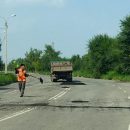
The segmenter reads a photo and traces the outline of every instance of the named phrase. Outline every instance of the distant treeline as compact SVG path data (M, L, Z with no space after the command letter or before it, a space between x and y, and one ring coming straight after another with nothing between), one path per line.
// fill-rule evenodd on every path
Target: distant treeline
M14 68L18 65L22 63L26 64L28 70L34 72L49 72L50 70L50 61L65 60L69 60L73 63L74 73L75 75L87 77L99 78L118 79L122 79L130 74L130 16L127 16L125 19L121 20L120 29L119 35L118 33L116 37L111 37L106 34L101 34L97 35L90 39L87 45L86 46L86 53L84 56L74 55L70 58L63 58L60 56L61 52L60 51L56 51L52 45L45 45L45 49L42 51L43 50L33 49L31 47L30 51L25 54L25 58L21 58L14 60L11 61L8 66L10 70L14 70Z

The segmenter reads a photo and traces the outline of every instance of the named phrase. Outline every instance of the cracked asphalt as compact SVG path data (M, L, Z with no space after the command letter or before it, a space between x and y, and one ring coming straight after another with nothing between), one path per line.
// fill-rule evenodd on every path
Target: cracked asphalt
M49 76L42 76L44 79L44 83L42 84L37 80L33 78L28 78L24 97L19 97L19 93L17 83L6 86L0 86L0 130L130 130L130 83L124 83L126 82L104 80L94 79L90 79L79 77L81 78L74 78L74 81L72 83L70 82L61 81L54 83L51 82Z

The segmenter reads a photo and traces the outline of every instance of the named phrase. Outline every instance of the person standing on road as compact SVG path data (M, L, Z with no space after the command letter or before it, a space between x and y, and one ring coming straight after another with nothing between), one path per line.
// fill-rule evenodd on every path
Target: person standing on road
M23 64L21 64L19 68L16 68L16 71L18 83L20 93L20 97L23 97L25 89L26 81L26 77L30 76L27 74L26 73L25 65Z

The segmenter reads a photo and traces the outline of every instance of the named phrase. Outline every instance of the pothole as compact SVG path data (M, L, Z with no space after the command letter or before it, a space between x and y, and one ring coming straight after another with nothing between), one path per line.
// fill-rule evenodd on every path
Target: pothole
M70 101L73 103L88 103L89 101L76 100L74 101Z
M65 86L61 87L64 88L69 88L71 87Z

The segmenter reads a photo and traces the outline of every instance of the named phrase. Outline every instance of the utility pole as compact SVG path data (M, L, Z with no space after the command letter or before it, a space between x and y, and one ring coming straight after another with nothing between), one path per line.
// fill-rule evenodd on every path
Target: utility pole
M7 60L8 56L7 44L8 40L8 25L6 19L5 21L5 74L7 74L7 69L8 65L7 67L8 62L8 58Z
M4 53L5 57L5 73L6 75L8 71L7 67L8 69L8 45L7 47L8 43L8 26L7 19L3 17L0 16L0 18L4 20L5 24L5 49ZM13 14L9 17L7 18L14 17L17 15Z

